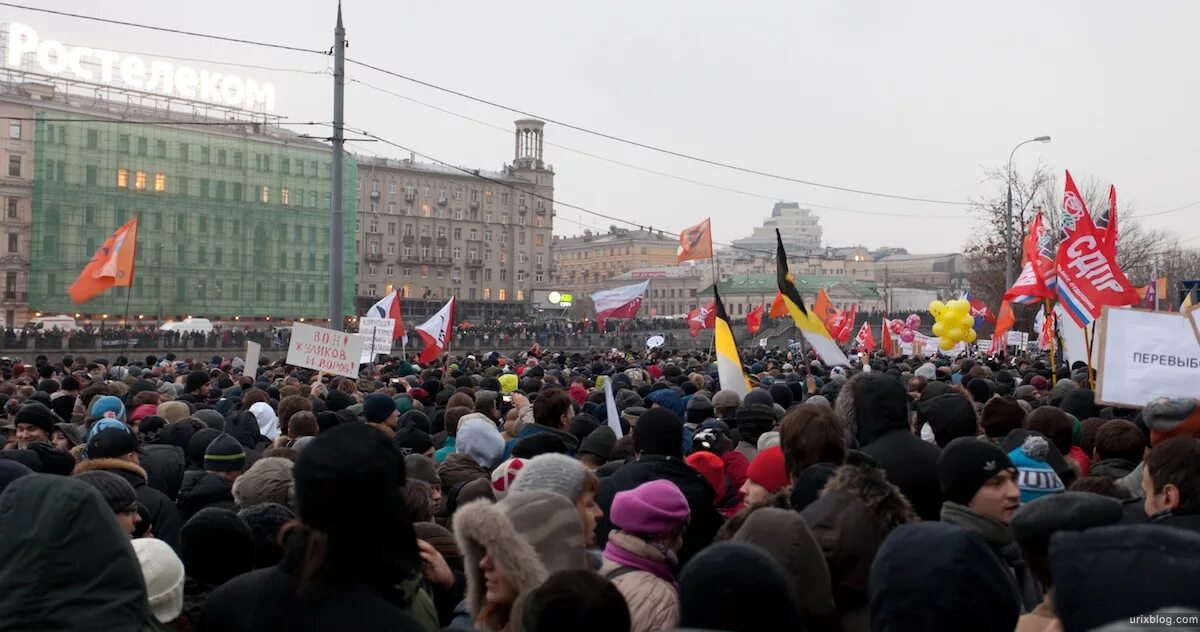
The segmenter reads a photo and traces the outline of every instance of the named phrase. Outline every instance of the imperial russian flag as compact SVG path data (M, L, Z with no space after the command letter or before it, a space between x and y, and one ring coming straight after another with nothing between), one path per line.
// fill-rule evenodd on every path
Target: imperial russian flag
M640 307L643 296L650 281L633 284L596 292L591 295L596 311L596 321L599 328L603 331L606 318L631 318L635 317Z
M449 301L429 320L414 329L426 344L418 359L422 365L433 361L445 351L448 347L450 336L453 326L453 317L455 298L451 297Z
M368 310L367 317L382 318L389 318L394 319L393 339L401 339L403 344L407 345L408 337L403 322L400 304L400 292L397 290L385 296Z

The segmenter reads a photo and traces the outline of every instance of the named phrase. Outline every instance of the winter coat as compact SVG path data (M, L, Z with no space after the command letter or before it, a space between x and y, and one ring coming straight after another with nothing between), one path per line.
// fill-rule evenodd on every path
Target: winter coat
M627 566L606 558L599 570L599 574L609 580L624 597L630 611L632 623L631 632L650 632L675 628L677 618L678 596L675 584L650 572ZM616 531L610 534L610 544L615 543L631 554L661 564L666 563L666 555L640 538Z
M1090 475L1095 476L1102 476L1116 480L1121 479L1127 476L1137 468L1138 464L1126 459L1118 458L1110 458L1097 461L1092 464L1090 470Z
M147 483L150 487L163 493L173 502L177 499L186 467L186 458L182 449L168 444L143 444L141 448L140 465L147 473Z
M296 632L335 630L384 630L396 632L428 632L425 628L405 612L405 608L381 597L364 584L349 582L316 581L302 595L299 590L299 578L285 570L282 564L238 576L222 585L211 594L200 618L199 631Z
M444 444L437 449L434 454L434 462L437 464L441 464L450 455L455 453L456 437L447 435L445 438Z
M238 511L232 495L232 483L221 477L211 472L195 470L186 471L176 504L182 521L186 523L194 514L207 507L218 507Z
M871 565L877 551L889 532L901 525L916 521L913 508L897 487L889 482L882 471L863 461L840 466L826 485L820 498L800 512L820 547L828 567L833 597L842 626L847 631L868 630L867 591Z
M806 629L814 632L822 630L836 631L841 629L832 593L830 573L821 548L800 513L789 509L766 507L752 512L732 539L760 547L777 560L791 579Z
M579 439L567 432L557 429L535 423L527 423L523 427L515 439L507 441L505 446L504 459L510 458L513 447L523 439L527 437L542 433L549 433L563 441L572 456L578 451L579 445Z
M924 520L938 520L942 500L940 482L937 470L937 462L941 451L936 445L925 442L912 435L907 429L895 429L885 433L861 450L874 458L885 472L889 481L896 485L909 501L919 517Z
M1189 505L1182 506L1172 511L1160 512L1149 518L1149 524L1162 525L1191 531L1195 533L1200 533L1200 503L1194 503Z
M662 479L675 483L687 500L691 514L689 526L683 537L683 546L678 555L681 566L701 549L711 543L723 522L722 518L715 508L713 488L699 472L688 465L682 458L644 454L636 459L625 463L610 476L601 479L595 501L605 514L597 521L596 534L596 546L603 547L613 526L609 518L614 497L617 492L631 490L646 482Z
M1021 602L1022 612L1029 612L1040 603L1044 593L1040 585L1033 576L1022 554L1020 545L1015 542L1010 526L978 513L963 505L946 500L941 515L942 521L960 526L976 533L982 537L1008 571Z
M748 463L753 461L758 453L757 445L746 441L739 441L736 446L734 452L742 456Z
M138 465L122 459L110 458L84 460L79 463L73 471L77 474L90 471L107 471L120 476L130 483L135 492L138 502L146 508L150 516L151 532L155 538L162 540L178 552L179 548L182 523L178 510L173 502L163 492L148 485L147 472Z
M1138 499L1144 498L1142 487L1142 482L1144 466L1144 460L1126 476L1117 481L1130 493L1133 498Z
M162 629L151 613L139 562L128 540L99 493L88 484L63 476L32 474L11 483L0 500L0 628L27 630L129 630Z
M476 462L473 458L464 453L456 453L448 456L437 468L437 474L442 483L443 490L449 491L454 490L463 484L481 478L490 478L490 473Z

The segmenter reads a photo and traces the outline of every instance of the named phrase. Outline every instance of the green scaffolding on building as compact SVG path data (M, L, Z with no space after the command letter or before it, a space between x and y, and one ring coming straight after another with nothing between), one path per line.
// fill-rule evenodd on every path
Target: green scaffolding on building
M84 313L121 318L128 302L131 318L168 319L188 316L221 319L265 317L322 319L328 317L331 165L329 152L314 142L275 133L269 136L247 126L214 126L210 132L176 126L100 121L53 111L41 111L36 126L29 302L31 310L47 313ZM72 303L66 290L105 239L136 214L140 215L135 280L130 292L118 287L79 306ZM356 219L356 164L348 157L344 171L343 312L353 314Z

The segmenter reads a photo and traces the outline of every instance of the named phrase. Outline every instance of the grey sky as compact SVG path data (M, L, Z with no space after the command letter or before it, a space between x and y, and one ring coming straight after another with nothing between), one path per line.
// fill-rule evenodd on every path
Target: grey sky
M890 2L684 1L583 3L543 0L505 2L388 2L348 0L344 7L351 57L468 93L594 129L692 154L808 180L902 195L957 200L1000 193L995 184L983 184L983 168L1002 164L1017 141L1047 133L1054 143L1022 147L1014 166L1027 170L1039 160L1055 169L1115 182L1122 200L1146 214L1200 201L1194 175L1200 170L1200 153L1193 151L1200 126L1194 112L1199 91L1192 67L1200 49L1192 31L1200 19L1200 4L1189 2ZM902 246L919 253L961 248L975 223L962 207L905 202L831 191L738 173L665 156L550 125L546 141L648 168L778 199L899 215L886 218L817 208L828 245ZM718 241L742 237L769 212L773 201L684 183L547 146L547 160L555 166L559 201L674 231L711 214ZM209 0L202 3L30 0L30 5L311 48L328 49L336 4L331 0ZM513 136L351 83L347 90L347 122L451 163L494 169L511 159ZM31 24L40 36L78 45L322 71L329 58L229 44L2 8L0 20ZM227 71L276 83L277 112L297 121L330 120L330 77L227 67ZM347 76L507 129L517 116L350 65ZM1183 239L1200 235L1199 206L1145 220ZM578 234L581 223L605 229L610 222L560 206L555 233ZM351 148L402 157L402 151L375 143Z

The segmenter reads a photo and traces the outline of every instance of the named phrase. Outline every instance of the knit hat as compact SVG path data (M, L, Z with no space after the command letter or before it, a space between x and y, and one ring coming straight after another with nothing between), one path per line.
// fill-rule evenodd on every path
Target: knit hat
M33 452L38 457L41 467L40 473L70 476L77 463L72 453L59 449L48 443L37 442L29 444L28 450Z
M409 454L404 460L406 475L406 480L419 480L431 485L442 485L441 481L436 472L433 461L422 454Z
M936 444L940 447L944 447L955 438L977 436L977 418L974 406L962 395L955 393L947 393L922 402L920 406L921 415L933 431Z
M472 458L475 462L486 469L490 469L501 460L504 454L505 442L498 432L494 423L481 413L471 413L463 416L460 420L455 443L455 452L466 454Z
M114 513L127 511L136 504L137 498L132 485L122 477L109 471L94 470L81 473L74 476L77 480L87 483L99 491L105 502Z
M524 467L526 462L524 459L514 457L507 460L502 463L493 470L490 477L492 490L497 501L501 500L507 495L518 475Z
M639 417L632 434L635 450L642 453L682 458L682 448L683 423L673 412L665 408L660 407L648 410Z
M417 539L424 541L434 547L452 569L463 572L463 557L453 534L443 526L433 522L418 522L413 524Z
M1142 411L1143 420L1150 431L1150 442L1152 446L1178 436L1187 436L1200 437L1200 407L1197 400L1188 398L1173 399L1169 398L1159 398L1148 403Z
M701 474L713 489L715 493L714 497L717 502L724 500L726 492L724 462L718 455L710 451L698 451L686 456L686 463Z
M566 455L551 453L537 456L527 461L508 491L514 493L538 490L548 490L559 494L574 502L578 499L582 492L587 474L586 468L578 461Z
M305 524L330 534L338 533L368 537L394 536L393 530L407 524L401 487L406 480L405 469L392 442L375 428L359 423L339 425L327 432L322 432L301 452L293 470L298 513Z
M172 548L162 540L154 538L135 538L131 542L138 559L146 586L147 595L151 611L160 623L167 624L178 618L183 608L183 594L185 571L182 561Z
M1018 471L1017 482L1020 489L1020 502L1024 504L1048 494L1059 493L1066 491L1062 482L1051 466L1046 463L1049 443L1046 438L1039 435L1030 435L1025 440L1022 446L1008 453L1009 458Z
M619 411L624 411L629 408L642 406L644 399L634 391L627 389L622 389L615 394L615 401Z
M274 565L282 559L283 551L278 539L279 533L284 525L296 518L294 512L286 506L272 502L265 502L245 508L238 512L238 516L250 527L254 538L254 568L266 568Z
M772 430L775 422L775 415L774 404L744 403L737 411L736 416L738 429L745 435L755 439L763 433ZM765 393L766 391L755 391Z
M1082 531L1095 527L1117 524L1123 517L1122 503L1117 499L1095 493L1066 491L1060 494L1044 496L1027 503L1022 499L1022 506L1013 514L1011 526L1014 537L1025 553L1044 557L1047 553L1051 536L1057 531Z
M123 402L117 397L110 395L106 395L98 398L94 401L90 410L90 415L92 419L114 418L122 422L126 421L126 411Z
M130 423L138 422L147 417L157 415L157 407L153 404L143 404L133 409L129 416Z
M646 539L661 539L684 532L689 520L690 509L686 498L675 484L667 480L660 479L644 483L630 490L619 492L614 496L609 513L612 524L622 530Z
M597 428L587 435L580 444L578 454L590 454L601 458L607 460L611 458L611 454L618 438L610 426L605 425Z
M394 413L398 412L394 401L384 393L371 393L364 398L363 403L363 415L366 421L370 423L381 423Z
M788 484L790 480L786 471L783 454L780 447L776 446L765 449L757 454L747 470L747 478L772 493Z
M210 442L204 452L203 462L205 471L218 471L229 472L246 470L246 455L244 449L237 439L227 433L222 433Z
M712 399L713 408L732 408L740 406L741 402L741 397L736 391L722 389L716 392Z
M712 630L793 630L802 628L796 594L786 573L768 553L754 546L738 542L720 542L707 547L689 561L679 577L679 627Z
M979 415L979 423L987 437L996 438L1003 438L1011 431L1022 427L1026 414L1017 402L1004 398L993 398L984 405Z
M287 506L294 505L293 474L293 462L289 459L281 457L269 457L260 459L235 480L232 486L232 495L239 508L246 508L265 503L275 503Z
M167 420L169 423L178 421L191 415L190 409L187 403L182 401L168 401L158 405L157 410L157 414Z
M41 429L46 433L47 437L53 432L55 422L58 421L50 408L43 404L38 402L32 402L22 406L17 413L14 420L14 425L25 424L29 424Z
M779 446L781 442L780 431L768 431L770 432L765 432L759 436L756 446L757 450L761 451L771 447Z
M403 427L396 431L392 438L395 445L401 450L401 454L406 457L412 455L423 455L432 450L434 446L432 438L429 434L419 429L412 427Z
M95 434L87 443L86 451L88 459L95 459L119 457L132 452L140 452L137 437L130 431L125 429L109 428Z
M982 441L972 437L963 437L951 441L942 452L937 462L937 466L943 498L962 505L968 505L978 490L991 478L1004 470L1016 470L1009 457L1000 447L986 441Z
M196 370L188 373L185 379L184 392L189 393L196 391L210 382L210 378L208 374L200 370Z
M215 410L211 409L199 409L192 416L203 423L206 427L214 429L220 432L224 432L225 428L225 417Z
M219 585L238 575L253 570L254 554L254 538L250 527L232 510L215 507L206 507L195 514L182 527L180 538L180 555L188 577L208 584Z

